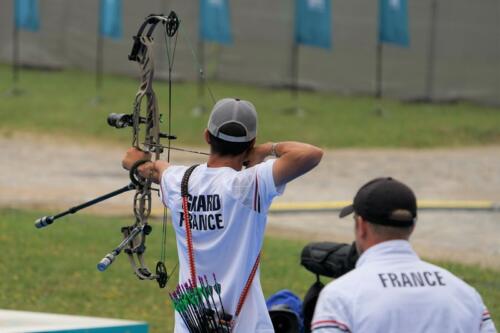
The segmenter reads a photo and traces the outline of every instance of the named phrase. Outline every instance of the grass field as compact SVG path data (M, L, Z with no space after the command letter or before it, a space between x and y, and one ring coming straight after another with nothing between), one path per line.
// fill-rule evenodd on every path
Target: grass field
M106 273L97 272L95 264L121 240L120 227L130 223L130 219L120 218L106 218L87 215L75 215L58 221L53 226L40 230L34 228L33 221L46 213L3 209L0 213L0 246L2 253L0 264L0 308L85 315L143 320L149 322L152 333L169 332L173 324L173 310L169 303L165 290L158 289L156 283L140 281L133 276L127 260L122 254ZM289 289L302 297L314 279L313 275L299 265L300 252L306 241L293 241L276 238L266 238L264 248L261 279L266 297L283 288ZM497 324L500 323L500 272L473 266L448 263L437 263L444 266L475 287L481 293ZM154 223L154 231L149 239L147 257L152 267L159 255L160 235L160 223ZM172 229L169 228L167 265L170 269L175 265L176 257ZM171 289L176 283L175 278L168 285Z
M300 94L300 105L307 113L302 117L284 113L282 110L292 105L289 92L234 84L212 83L211 87L216 97L235 96L253 101L259 112L259 141L301 140L325 147L422 147L500 144L500 109L482 107L466 103L451 105L412 105L389 100L378 101L367 97L343 97L332 94L305 92ZM20 88L26 92L21 96L7 95L0 98L0 130L5 136L14 131L30 131L47 134L60 134L84 138L107 139L123 143L129 143L130 131L112 129L105 123L108 113L129 113L138 84L138 80L120 76L106 76L104 80L103 101L95 107L90 101L95 97L94 78L92 74L73 70L54 72L23 70L21 74ZM175 83L173 90L173 133L179 137L179 145L203 145L201 131L206 125L208 114L195 118L190 111L197 105L196 85L192 83ZM167 86L164 82L155 82L160 108L166 117ZM0 77L10 78L10 66L0 65ZM0 80L0 93L10 89L10 79ZM380 107L384 109L383 113L374 111Z

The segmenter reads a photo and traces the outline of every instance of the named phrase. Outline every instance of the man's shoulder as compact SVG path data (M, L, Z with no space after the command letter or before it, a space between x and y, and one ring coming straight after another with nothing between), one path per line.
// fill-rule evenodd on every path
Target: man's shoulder
M352 295L352 289L358 289L362 283L364 275L367 271L367 267L359 267L349 272L334 280L327 284L324 288L326 293L334 293L338 295L346 293L344 294Z
M273 166L276 159L268 159L251 167L240 170L240 174L248 173L251 174L259 174L272 171Z
M170 164L165 170L163 175L176 176L183 175L183 173L187 170L188 166L182 165L176 165Z
M236 185L245 184L249 182L251 183L258 182L258 186L263 185L267 188L274 188L273 169L274 162L277 161L274 159L269 159L265 161L251 167L243 169L234 173L233 179Z
M465 292L475 296L477 293L474 287L473 287L463 280L448 270L438 265L421 260L421 264L425 267L427 267L431 270L435 271L439 271L441 275L447 279L447 281L451 282L453 287L463 290Z

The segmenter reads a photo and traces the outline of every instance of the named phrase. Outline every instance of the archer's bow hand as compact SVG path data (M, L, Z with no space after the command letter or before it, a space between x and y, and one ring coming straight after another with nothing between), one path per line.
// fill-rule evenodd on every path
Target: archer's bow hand
M138 161L143 160L151 160L151 154L147 152L145 152L135 147L130 147L126 152L124 157L122 161L122 167L127 170L130 170L134 164Z

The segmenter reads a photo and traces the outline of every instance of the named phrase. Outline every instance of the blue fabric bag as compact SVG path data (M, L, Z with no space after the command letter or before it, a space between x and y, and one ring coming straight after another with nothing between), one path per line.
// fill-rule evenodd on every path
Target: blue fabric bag
M302 308L302 303L301 299L290 291L285 289L286 290L281 290L272 295L265 301L274 326L277 333L293 333L298 332L302 333L304 330Z

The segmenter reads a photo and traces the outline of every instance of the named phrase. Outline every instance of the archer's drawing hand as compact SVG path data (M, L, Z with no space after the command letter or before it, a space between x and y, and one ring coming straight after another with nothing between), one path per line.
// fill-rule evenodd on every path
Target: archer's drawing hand
M245 161L245 166L247 167L251 167L260 163L264 161L266 157L270 156L272 152L272 143L263 143L265 144L258 145L253 147L247 154Z
M126 152L124 157L122 161L122 167L127 170L130 170L134 163L140 160L151 160L151 154L147 152L145 152L135 147L130 147Z

